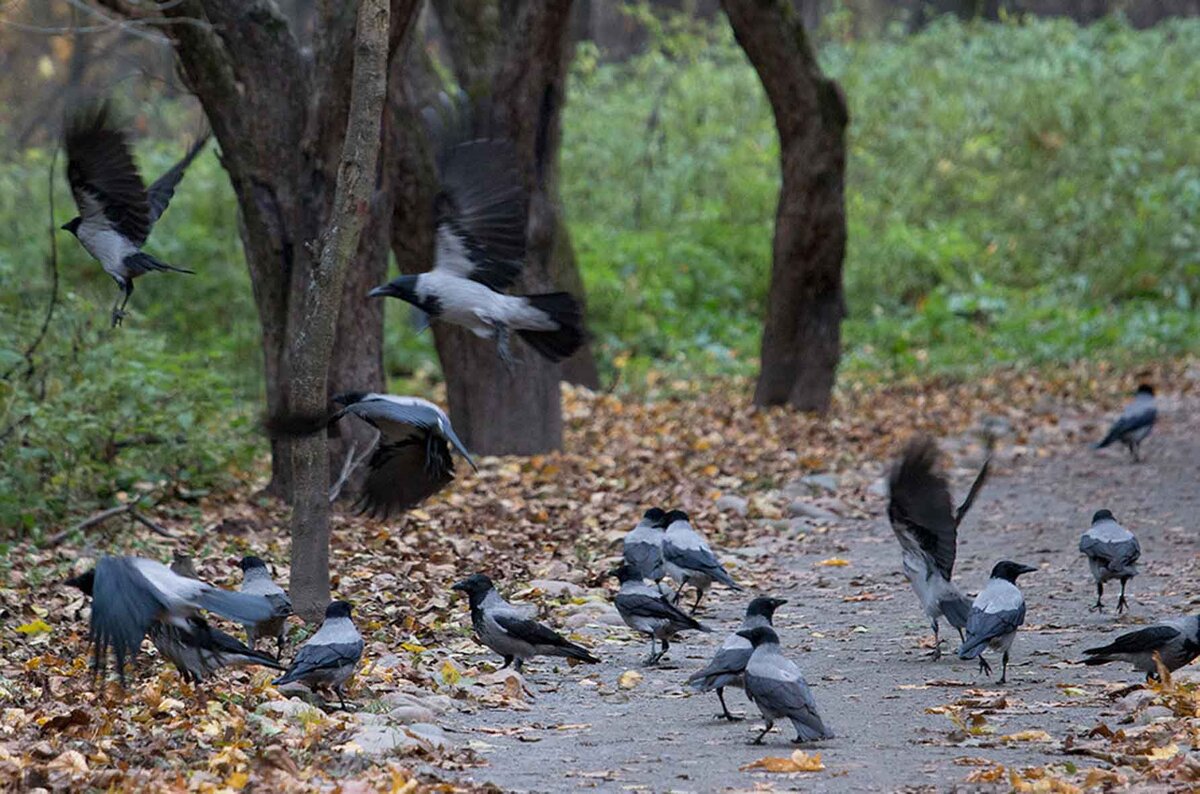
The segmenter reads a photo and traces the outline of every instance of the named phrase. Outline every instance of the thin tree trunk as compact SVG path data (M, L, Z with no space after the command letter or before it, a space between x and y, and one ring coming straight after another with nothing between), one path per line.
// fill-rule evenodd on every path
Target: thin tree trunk
M301 317L290 338L288 348L292 390L290 409L300 415L320 416L326 409L328 375L344 281L349 264L358 249L360 233L369 215L381 138L380 123L386 96L389 22L389 0L362 0L358 12L347 124L330 220L323 237L320 256L314 267L304 293ZM321 434L294 440L292 447L293 471L292 561L290 590L296 612L307 620L317 620L329 600L329 551L330 507L328 497L330 477L327 443Z
M847 236L844 202L845 134L849 115L839 86L822 74L804 30L787 0L722 0L737 40L759 75L773 109L780 140L782 183L776 218L768 309L762 343L761 369L754 396L757 405L789 404L801 410L823 412L829 408L840 355L840 323L845 314L842 271Z

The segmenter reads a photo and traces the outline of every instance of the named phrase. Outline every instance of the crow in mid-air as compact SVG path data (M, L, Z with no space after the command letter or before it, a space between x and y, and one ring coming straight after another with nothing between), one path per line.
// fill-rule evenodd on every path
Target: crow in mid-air
M1136 564L1141 552L1137 538L1117 522L1111 511L1102 508L1093 515L1091 527L1081 536L1079 550L1088 557L1090 569L1097 586L1097 601L1091 608L1096 611L1103 611L1102 599L1104 582L1119 578L1121 589L1117 607L1118 615L1127 608L1126 583L1138 573Z
M1157 412L1153 387L1143 383L1138 388L1133 399L1126 407L1120 416L1113 424L1105 437L1093 447L1100 450L1116 442L1124 444L1129 450L1134 462L1140 462L1139 450L1141 442L1145 440L1151 432L1157 417Z
M79 214L61 227L71 232L114 280L123 292L123 300L119 295L112 311L113 327L120 325L137 277L152 271L170 271L189 274L193 271L167 264L142 250L153 226L166 209L186 169L208 140L207 134L200 138L180 161L157 180L147 190L135 165L125 133L115 125L111 106L105 102L77 109L67 122L64 143L68 159L67 176Z
M1026 605L1021 591L1014 584L1019 575L1036 572L1036 568L1009 561L1001 561L994 566L989 581L973 602L965 630L965 639L958 651L959 658L966 660L978 657L980 670L987 675L991 675L991 667L982 655L985 649L1002 651L1002 674L998 683L1005 684L1009 652L1018 628L1023 624L1026 612Z
M954 511L947 479L938 466L938 447L932 439L922 436L910 440L890 472L888 518L901 547L904 572L931 622L935 643L932 655L935 660L941 657L941 643L938 618L944 616L961 634L967 623L971 603L951 581L956 557L958 528L986 480L989 468L991 442L989 437L989 454L962 504Z

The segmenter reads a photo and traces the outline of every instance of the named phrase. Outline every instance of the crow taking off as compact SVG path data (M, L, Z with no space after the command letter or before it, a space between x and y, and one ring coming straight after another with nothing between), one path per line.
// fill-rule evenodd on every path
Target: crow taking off
M428 113L439 147L436 163L441 188L435 199L435 256L432 270L418 275L404 275L367 293L371 297L388 296L403 299L430 318L464 327L481 338L495 339L499 356L510 369L514 359L509 345L514 332L548 361L558 362L574 354L584 340L579 302L566 292L525 295L506 295L521 274L526 254L528 199L513 147L509 140L476 137L464 119L444 121Z
M1200 655L1200 616L1187 616L1181 618L1164 621L1123 634L1107 645L1086 649L1084 663L1088 665L1100 665L1116 661L1129 663L1137 670L1146 674L1148 680L1159 678L1155 655L1159 657L1167 670L1172 672L1188 664Z
M1138 388L1133 399L1126 407L1121 415L1113 424L1105 437L1093 447L1100 450L1116 442L1124 444L1129 450L1134 462L1140 462L1139 450L1140 443L1146 439L1152 430L1157 417L1154 389L1150 386L1142 383Z
M737 722L744 718L733 715L728 709L723 696L725 687L732 686L744 688L744 671L753 651L753 645L740 633L759 627L772 627L773 614L778 607L787 604L786 600L767 597L757 597L748 604L745 616L737 631L727 637L707 666L689 677L687 682L692 689L699 692L716 691L723 712L717 717Z
M931 623L935 641L932 657L936 660L942 655L938 618L944 616L961 634L968 621L970 602L951 581L956 558L957 530L986 480L991 460L991 439L988 440L988 456L962 504L954 511L947 479L938 466L939 451L933 439L922 436L910 440L890 472L888 517L902 550L902 560L905 573Z
M1111 511L1102 508L1093 515L1091 527L1080 537L1079 551L1087 556L1090 568L1097 587L1097 601L1091 608L1096 611L1103 611L1102 599L1104 582L1114 579L1119 579L1121 587L1117 608L1118 615L1127 608L1126 583L1138 573L1136 564L1141 552L1137 538L1116 521Z
M155 622L150 626L149 635L156 649L175 666L184 680L194 684L199 684L221 669L235 666L260 665L283 671L283 666L267 653L254 650L230 635L209 625L203 617L192 616L186 619L186 628L172 623Z
M208 135L201 137L180 161L146 189L134 162L125 133L115 126L111 106L105 102L76 110L67 123L64 144L68 158L67 176L79 215L63 225L102 266L123 292L123 300L119 295L112 311L113 327L120 325L137 277L152 271L170 271L189 274L193 271L170 265L141 250L155 223L166 209L185 171L206 143Z
M1009 561L1001 561L994 566L989 581L973 602L965 630L965 638L958 651L959 658L966 660L978 657L980 670L991 676L991 667L982 654L986 648L1002 652L1002 674L998 683L1006 683L1006 673L1010 649L1018 629L1024 622L1026 607L1022 593L1014 584L1020 574L1036 572L1036 568Z

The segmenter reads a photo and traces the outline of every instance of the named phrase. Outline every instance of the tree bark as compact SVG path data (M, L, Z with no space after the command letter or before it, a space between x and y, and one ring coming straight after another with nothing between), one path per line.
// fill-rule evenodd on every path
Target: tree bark
M772 107L779 136L782 182L776 217L771 282L761 351L761 369L754 396L756 405L789 404L801 410L823 412L829 408L840 355L840 324L845 314L842 273L847 236L844 200L845 142L848 113L840 87L822 74L802 26L787 0L723 0L723 5L738 42L757 71Z
M330 221L323 235L320 255L311 270L301 299L303 308L291 330L287 351L292 393L290 410L301 415L318 416L326 412L329 371L346 273L359 245L359 236L371 211L371 199L377 179L377 164L381 135L380 124L386 96L389 20L389 0L362 0L358 9L347 120ZM328 495L330 480L328 451L324 433L296 439L292 444L293 500L290 592L296 613L308 621L318 620L329 600L329 563L330 506Z

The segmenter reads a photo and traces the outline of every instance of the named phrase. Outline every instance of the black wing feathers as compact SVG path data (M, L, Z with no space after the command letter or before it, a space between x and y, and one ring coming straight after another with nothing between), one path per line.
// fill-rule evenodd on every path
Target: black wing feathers
M454 479L454 468L448 445L444 439L429 433L425 439L414 439L391 444L381 444L372 456L368 465L369 471L358 505L361 511L375 518L386 518L394 511L398 512L411 509L449 484ZM435 459L439 462L430 466L429 461Z
M1165 643L1179 636L1180 632L1175 628L1160 625L1148 627L1121 635L1108 645L1104 646L1085 649L1083 653L1091 655L1103 655L1129 653L1140 653L1149 652L1159 648Z
M162 216L186 170L208 141L210 135L206 134L193 144L185 156L151 185L148 191L149 213L149 221L152 225Z
M147 238L152 224L150 204L145 186L138 172L124 133L113 124L111 107L105 102L79 111L69 121L65 138L65 146L68 158L67 175L80 215L86 220L100 211L112 226L139 248Z
M97 564L93 587L93 602L91 616L91 640L93 644L95 670L101 673L104 669L110 647L115 658L118 674L123 682L125 661L136 657L146 632L165 607L157 593L136 568L130 559L121 557L104 557Z
M938 569L946 579L950 580L956 556L957 531L948 484L938 467L939 452L936 444L930 437L918 436L906 445L898 462L894 465L889 477L890 495L888 513L894 527L900 523L917 539L922 549L933 558Z

